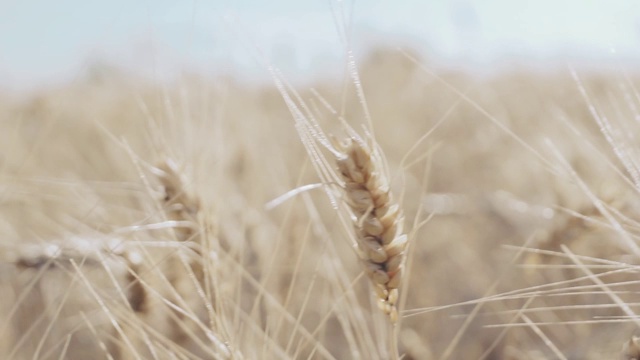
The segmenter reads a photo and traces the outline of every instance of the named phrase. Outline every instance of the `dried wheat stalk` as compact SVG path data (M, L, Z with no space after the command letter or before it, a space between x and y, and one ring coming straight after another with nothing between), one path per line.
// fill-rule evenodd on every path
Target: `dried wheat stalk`
M392 323L396 322L398 318L397 304L398 296L398 288L401 282L404 264L405 253L408 237L403 232L403 217L401 209L392 199L387 179L383 167L381 156L377 151L372 151L360 138L350 137L343 143L338 145L338 150L344 155L337 160L338 168L342 177L346 201L354 216L353 222L357 240L357 252L364 266L365 271L372 282L382 311L389 316Z

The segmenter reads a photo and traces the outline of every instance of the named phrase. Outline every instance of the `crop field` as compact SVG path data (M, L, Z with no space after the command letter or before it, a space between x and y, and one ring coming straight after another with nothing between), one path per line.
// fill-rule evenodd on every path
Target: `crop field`
M276 70L269 85L252 85L227 77L186 76L160 83L114 70L92 72L71 82L20 95L4 92L0 97L0 355L4 359L631 359L640 354L634 335L639 328L640 214L640 78L619 68L599 71L566 67L550 70L519 67L483 75L436 66L409 51L380 47L345 65L344 77L292 85Z

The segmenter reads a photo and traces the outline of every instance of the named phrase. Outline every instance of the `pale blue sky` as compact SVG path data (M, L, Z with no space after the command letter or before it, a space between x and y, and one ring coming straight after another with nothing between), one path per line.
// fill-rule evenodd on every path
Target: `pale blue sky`
M189 68L210 72L234 71L250 74L265 74L264 68L254 59L258 47L275 64L293 76L312 74L337 64L343 52L330 9L342 6L349 12L352 3L347 0L272 0L268 1L174 0L139 1L123 0L100 1L94 0L0 0L0 87L30 87L70 78L85 66L88 59L103 58L131 69L161 77ZM508 55L547 60L552 58L577 60L581 58L604 59L608 57L640 58L640 2L631 0L539 0L535 1L499 0L472 1L468 0L399 0L359 0L354 5L354 46L361 48L380 39L388 44L415 44L439 59L485 63ZM611 56L612 48L618 52Z

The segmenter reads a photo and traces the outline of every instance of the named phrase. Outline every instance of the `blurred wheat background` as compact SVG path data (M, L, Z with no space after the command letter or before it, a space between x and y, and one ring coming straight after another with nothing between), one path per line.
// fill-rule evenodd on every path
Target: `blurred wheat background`
M640 167L638 162L639 76L621 63L599 67L563 66L552 67L520 66L487 69L444 66L417 49L386 44L358 52L355 63L367 102L364 106L343 57L342 71L332 76L311 76L284 89L275 86L289 79L277 71L270 73L263 57L255 56L268 81L247 82L243 75L186 73L159 81L106 62L96 62L74 79L23 91L6 89L0 97L0 358L20 359L391 359L398 353L404 359L633 359L640 350L633 337L638 329L638 255ZM370 285L353 253L350 230L323 190L333 184L304 188L321 180L298 134L292 113L283 96L305 105L328 134L344 135L343 117L357 132L371 131L388 164L391 191L403 209L410 242L398 324L394 327L378 309ZM349 28L339 21L338 33Z

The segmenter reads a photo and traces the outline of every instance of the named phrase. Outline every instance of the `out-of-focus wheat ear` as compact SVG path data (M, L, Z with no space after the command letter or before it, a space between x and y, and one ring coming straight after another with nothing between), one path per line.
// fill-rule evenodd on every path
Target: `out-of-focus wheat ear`
M213 295L208 285L207 275L215 264L208 262L211 244L204 241L213 235L213 225L205 213L196 193L189 188L187 180L177 163L169 158L165 158L157 166L158 181L161 186L161 205L168 220L173 221L177 224L173 229L176 236L176 240L184 244L189 249L180 249L177 253L166 260L164 274L182 303L192 311L202 313L202 318L198 321L204 321L204 314L213 302ZM175 312L174 316L169 318L171 330L169 337L176 343L185 344L190 341L191 334L202 334L200 324L189 318L182 312ZM214 316L209 312L209 320Z
M174 228L178 241L192 241L200 244L200 239L197 232L198 226L198 217L201 207L199 200L186 186L187 183L185 178L175 161L169 158L166 158L157 165L158 173L158 179L162 188L161 192L162 200L162 204L168 220L179 222L181 225Z
M379 307L389 318L392 323L396 323L398 319L397 303L398 299L398 288L401 284L408 238L403 229L404 221L401 208L394 202L391 194L382 156L377 150L372 150L361 138L350 137L337 146L343 155L336 160L343 183L341 184L345 195L345 200L353 215L353 223L356 236L357 251L367 275L373 284Z
M200 201L197 197L187 186L187 182L185 177L175 161L170 158L164 158L157 166L158 172L158 179L162 187L162 205L167 218L181 225L174 228L175 233L178 241L183 242L188 242L194 245L189 247L196 256L190 256L188 263L200 285L203 286L204 278L204 267L202 261L202 254L208 252L207 247L203 240L207 232L212 231L212 226L209 221L205 221ZM180 268L179 260L176 257L175 268ZM174 285L181 280L177 279L173 280Z
M640 360L640 337L632 336L633 337L623 344L621 354L621 360Z

